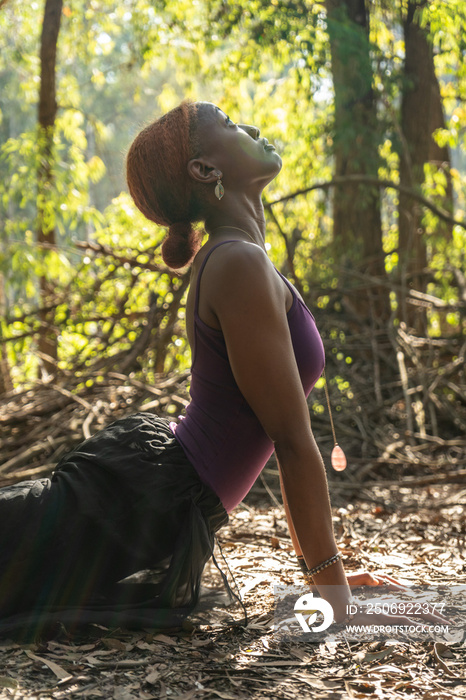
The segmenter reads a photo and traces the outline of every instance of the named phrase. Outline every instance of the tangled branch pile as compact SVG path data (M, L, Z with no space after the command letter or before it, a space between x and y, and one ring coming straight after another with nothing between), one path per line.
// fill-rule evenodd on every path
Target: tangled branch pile
M347 324L329 318L324 325L331 329L340 328L344 341L337 350L333 340L326 343L327 369L325 374L332 390L332 376L343 375L350 388L344 397L334 389L330 396L337 409L334 413L337 440L351 456L353 475L360 480L373 476L396 478L405 475L461 475L464 480L466 461L466 343L462 337L443 338L421 337L408 333L403 323L396 329L375 329L361 323L358 332L348 333ZM348 354L353 360L348 368L342 367ZM332 449L331 433L327 439L327 450Z
M402 327L393 336L367 328L358 333L347 333L341 351L333 352L334 340L325 340L327 355L327 378L337 438L350 458L349 476L358 480L406 475L465 477L466 441L465 342L461 347L458 339L433 339L410 336ZM0 402L1 453L0 479L2 483L41 476L51 471L61 455L78 443L112 421L129 413L144 410L175 418L188 404L189 373L157 375L154 384L120 371L112 364L107 370L97 369L75 375L69 371L57 374L54 379L38 381L26 389L4 394ZM321 386L312 392L310 402L313 427L323 453L326 458L334 445L327 410L318 410L325 406L324 390ZM328 319L322 330L325 339L335 327L335 319ZM343 361L348 353L354 358L350 366ZM349 390L341 391L337 384L342 382Z
M0 483L40 477L52 471L55 464L64 453L98 430L129 413L145 410L168 416L176 416L187 404L187 374L173 374L159 379L154 387L133 377L111 371L104 375L95 373L88 376L85 381L71 377L58 377L54 380L38 382L27 390L5 394L0 403L0 424L1 428L0 449L2 460L0 467Z

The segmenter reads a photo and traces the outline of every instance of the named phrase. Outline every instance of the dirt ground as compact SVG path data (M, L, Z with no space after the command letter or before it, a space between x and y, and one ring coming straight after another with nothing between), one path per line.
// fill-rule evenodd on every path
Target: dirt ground
M429 588L447 603L444 610L454 621L447 631L424 634L364 635L354 638L345 631L318 633L282 633L274 627L275 586L304 585L288 539L283 511L274 499L278 494L273 476L267 476L267 492L262 481L233 513L228 526L221 531L219 538L224 557L240 591L247 611L248 625L242 627L243 613L238 603L225 608L221 577L212 562L206 568L207 603L188 620L183 630L158 632L89 627L70 639L64 627L54 639L21 646L8 639L0 640L0 697L26 699L107 698L117 700L167 698L171 700L267 698L287 699L306 698L401 698L435 700L466 698L466 603L461 606L451 592L456 584L466 589L465 484L400 486L399 482L355 486L332 484L335 528L345 566L349 571L368 570L388 573L410 585L414 597ZM228 571L220 552L217 558L222 570Z

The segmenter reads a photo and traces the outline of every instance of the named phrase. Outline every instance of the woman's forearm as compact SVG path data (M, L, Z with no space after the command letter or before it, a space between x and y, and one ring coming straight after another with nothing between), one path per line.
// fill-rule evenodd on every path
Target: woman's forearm
M298 557L303 556L301 548L294 526L288 504L285 488L283 483L283 479L280 467L279 469L279 477L283 503L290 535L295 552Z
M276 452L280 467L281 482L284 495L285 506L290 525L290 533L296 552L302 553L308 567L312 568L319 565L338 551L333 530L332 516L325 469L320 453L311 433L298 441L276 444ZM351 596L345 573L340 560L313 576L313 581L322 596L331 603L334 610L335 619L339 621L345 617L347 604Z

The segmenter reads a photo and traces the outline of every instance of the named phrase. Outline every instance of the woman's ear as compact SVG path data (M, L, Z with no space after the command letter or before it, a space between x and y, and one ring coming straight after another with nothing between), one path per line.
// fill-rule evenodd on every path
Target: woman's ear
M187 168L189 175L195 180L202 183L208 183L215 182L217 179L223 177L220 171L212 165L201 159L193 159L188 162Z

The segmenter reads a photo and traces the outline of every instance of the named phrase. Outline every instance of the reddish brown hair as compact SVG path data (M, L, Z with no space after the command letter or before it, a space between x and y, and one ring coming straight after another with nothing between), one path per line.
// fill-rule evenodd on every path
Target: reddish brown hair
M200 220L200 203L193 190L193 182L188 174L187 167L188 161L196 155L197 106L190 102L184 102L141 131L131 145L127 157L127 180L129 191L137 207L150 220L160 225L169 227L168 234L162 245L162 256L166 264L172 268L180 268L190 263L200 246L201 235L193 229L192 223Z

